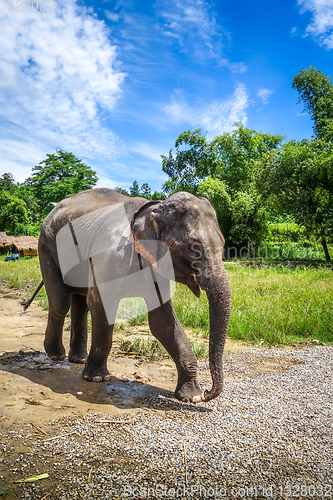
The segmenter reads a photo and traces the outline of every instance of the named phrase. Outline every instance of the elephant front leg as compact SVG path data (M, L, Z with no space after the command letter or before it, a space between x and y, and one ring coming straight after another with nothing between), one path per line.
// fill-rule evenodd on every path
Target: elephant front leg
M148 313L149 319L149 325L152 333L162 344L175 362L178 374L178 380L175 392L175 396L182 401L190 401L196 403L204 400L203 392L198 383L197 378L197 360L189 344L188 340L180 323L177 317L171 299L168 302Z
M71 294L71 335L69 357L69 361L75 363L85 363L87 359L87 314L88 312L86 295Z
M98 292L95 288L94 290L89 291L87 301L88 307L91 313L92 321L92 342L90 351L82 374L85 380L96 382L106 381L110 380L110 375L107 366L107 360L112 344L112 340L113 324L109 325L110 314L108 319ZM117 308L116 306L112 309L116 312Z

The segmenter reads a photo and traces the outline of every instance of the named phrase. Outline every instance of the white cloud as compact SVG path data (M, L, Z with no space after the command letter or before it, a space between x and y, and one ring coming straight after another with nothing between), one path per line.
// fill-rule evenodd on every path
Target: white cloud
M98 181L96 185L97 188L108 188L113 189L118 186L122 187L126 189L127 188L127 184L125 185L122 183L118 181L116 181L106 175L102 173L99 177Z
M257 97L261 100L263 104L268 104L270 99L270 97L274 90L263 88L257 92Z
M242 62L236 63L230 63L232 62L228 63L228 67L232 73L244 73L248 71L248 69L246 65Z
M317 38L320 44L326 46L328 50L333 49L333 4L332 0L298 0L298 4L301 8L301 14L309 10L312 14L311 22L306 29L306 34L310 34Z
M0 140L1 156L0 175L5 172L11 172L16 180L14 181L23 182L31 173L31 167L39 163L45 156L45 152L42 147L29 141L18 141L14 139Z
M142 142L137 141L133 144L131 148L131 151L151 160L155 161L161 164L161 154L163 154L163 148L159 148L156 146L152 146L149 144Z
M245 85L240 83L231 97L224 101L217 101L211 104L209 108L204 113L202 120L203 124L206 128L210 137L214 137L225 132L229 132L234 129L234 124L239 121L245 125L247 121L246 109L249 103Z
M170 120L174 123L180 123L182 122L189 123L192 121L197 123L199 119L199 113L198 107L191 108L187 103L183 95L183 91L179 89L175 89L171 97L171 103L163 108L167 114Z
M164 2L165 1L159 2L161 8L162 14L166 21L164 28L170 32L183 36L186 31L188 33L191 28L195 31L197 35L204 43L209 50L212 50L212 40L215 35L220 35L218 26L215 19L214 14L210 11L209 6L204 0L183 0L181 3L175 0Z
M105 12L105 16L110 20L114 22L117 22L119 19L119 15L115 13L111 12L107 10Z
M229 43L228 36L223 30L216 20L217 15L213 12L211 4L203 0L182 0L182 2L175 0L157 0L155 4L160 16L166 21L160 24L161 31L168 37L174 37L178 41L181 51L188 54L192 54L195 58L201 62L209 60L213 60L217 61L219 65L228 67L232 72L241 73L247 71L246 66L241 62L232 64L224 54L224 48L225 44Z
M191 124L192 128L199 126L208 132L208 138L214 137L223 133L233 131L235 122L240 122L246 125L247 119L246 110L249 104L249 98L244 84L240 83L236 88L233 94L226 99L212 102L209 106L189 106L180 91L175 91L171 99L171 104L163 108L174 123L186 123Z
M94 158L101 156L109 157L117 154L122 147L121 141L105 127L101 118L100 110L112 110L116 104L125 75L121 72L116 53L116 47L109 42L110 34L103 21L99 21L84 8L76 5L75 0L58 0L54 12L27 11L20 15L0 10L0 113L1 123L0 130L1 170L8 170L7 165L19 165L29 176L31 167L44 159L46 153L58 148L69 150L81 157Z

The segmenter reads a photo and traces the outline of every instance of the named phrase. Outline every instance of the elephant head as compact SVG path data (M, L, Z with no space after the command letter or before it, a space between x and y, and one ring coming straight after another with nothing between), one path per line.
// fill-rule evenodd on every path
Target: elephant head
M207 199L184 192L179 192L160 202L149 202L138 210L132 225L132 230L136 241L153 240L158 240L166 243L171 254L175 277L176 281L187 285L196 296L200 297L200 289L206 291L209 302L210 318L209 360L213 386L210 390L204 393L205 402L215 398L223 391L223 371L222 356L228 328L231 304L231 295L229 281L223 265L222 255L224 240L218 224L215 210ZM152 264L158 256L147 255Z

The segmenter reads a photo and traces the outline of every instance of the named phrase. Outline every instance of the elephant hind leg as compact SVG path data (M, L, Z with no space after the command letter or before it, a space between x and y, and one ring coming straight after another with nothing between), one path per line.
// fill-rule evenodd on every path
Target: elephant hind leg
M47 294L49 307L47 327L45 333L44 347L47 354L50 358L56 361L65 359L66 354L62 341L62 331L65 318L70 306L70 294L68 286L64 282L61 273L53 259L50 253L48 246L40 242L39 247L39 256L42 275L45 288Z
M158 339L168 352L175 362L178 373L178 380L175 392L175 396L182 401L190 401L195 403L204 400L203 392L198 383L197 378L197 360L189 344L188 340L180 323L177 317L171 299L161 306L148 312L149 324L152 334ZM149 304L147 304L148 309L149 311Z
M85 363L87 359L87 316L88 312L86 295L72 294L70 299L71 317L71 335L69 355L69 361L75 363Z

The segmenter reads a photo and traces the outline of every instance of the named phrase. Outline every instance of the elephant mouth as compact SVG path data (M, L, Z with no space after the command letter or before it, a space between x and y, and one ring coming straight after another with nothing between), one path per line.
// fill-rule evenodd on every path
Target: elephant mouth
M179 275L175 274L175 281L183 284L187 285L190 290L192 291L195 296L199 298L201 293L201 290L195 274L192 274L186 277Z
M201 293L200 287L199 285L195 274L191 275L186 284L193 293L195 296L199 298Z

